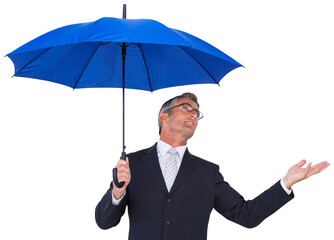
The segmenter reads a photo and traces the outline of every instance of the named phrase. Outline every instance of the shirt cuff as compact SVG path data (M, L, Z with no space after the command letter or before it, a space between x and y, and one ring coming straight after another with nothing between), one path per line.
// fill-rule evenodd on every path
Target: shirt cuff
M123 195L120 199L116 200L111 190L112 201L113 205L117 205L115 206L119 205L119 204L124 197L126 193L126 190Z
M283 179L283 177L280 182L282 187L289 196L292 192L292 189L288 189L285 185Z

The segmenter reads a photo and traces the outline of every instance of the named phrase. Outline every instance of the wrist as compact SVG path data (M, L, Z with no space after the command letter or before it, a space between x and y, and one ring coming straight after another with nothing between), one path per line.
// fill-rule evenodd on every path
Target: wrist
M118 200L123 196L125 191L123 190L124 191L117 190L114 186L112 193L115 199Z
M293 183L291 183L291 182L287 176L286 175L283 179L283 182L287 189L291 190Z

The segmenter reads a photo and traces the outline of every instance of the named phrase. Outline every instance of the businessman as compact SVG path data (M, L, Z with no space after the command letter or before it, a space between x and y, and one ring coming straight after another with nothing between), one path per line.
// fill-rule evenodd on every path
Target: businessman
M122 188L118 188L112 183L110 188L96 207L96 222L101 229L108 229L117 225L120 221L127 206L130 221L129 240L207 240L207 229L211 211L214 209L226 218L247 228L255 227L293 198L292 186L298 182L320 172L329 166L329 162L323 162L313 166L309 164L303 168L307 161L303 160L290 168L285 176L264 192L252 200L247 201L225 181L219 170L218 165L209 162L191 154L187 148L187 142L193 135L200 119L204 116L200 113L196 95L189 93L185 93L167 101L162 107L159 113L159 129L160 139L154 146L128 155L125 161L120 159L117 164L118 174L118 180L126 182Z

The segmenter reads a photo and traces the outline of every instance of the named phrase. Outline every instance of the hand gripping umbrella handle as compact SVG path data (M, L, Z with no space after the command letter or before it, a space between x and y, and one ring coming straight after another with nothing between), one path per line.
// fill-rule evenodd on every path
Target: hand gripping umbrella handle
M114 183L117 188L122 188L124 186L125 182L120 182L118 181L117 172L118 171L116 167L114 168L113 169L113 179ZM126 160L126 154L123 150L121 157L122 160Z

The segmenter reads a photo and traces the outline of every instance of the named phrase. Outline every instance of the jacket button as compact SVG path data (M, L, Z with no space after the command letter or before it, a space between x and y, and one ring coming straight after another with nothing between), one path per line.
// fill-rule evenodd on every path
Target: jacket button
M167 220L165 223L166 226L169 226L170 224L169 220L168 222Z
M170 199L165 200L168 202L166 203L171 203L173 201Z

